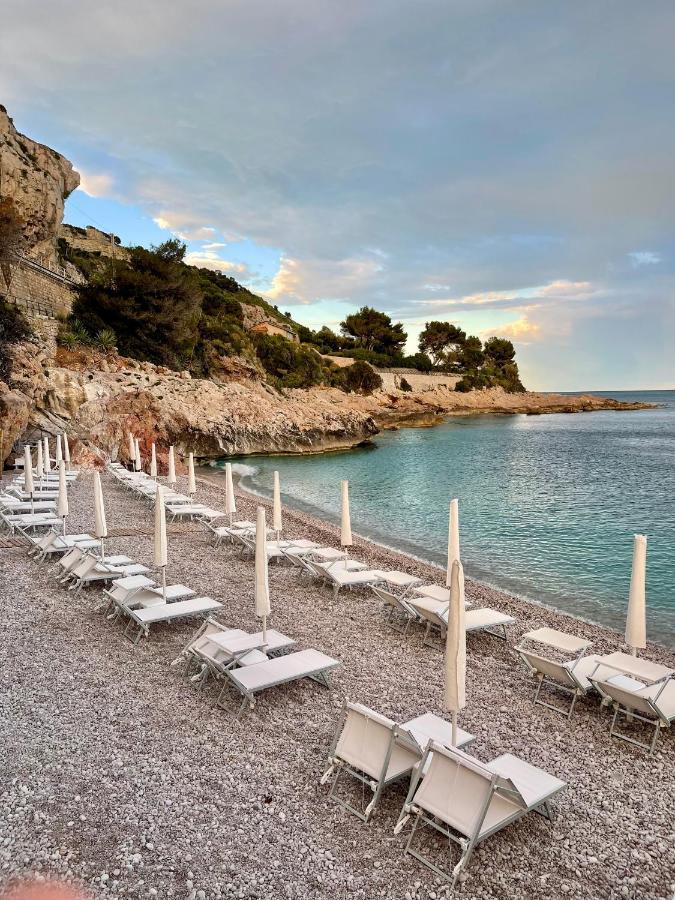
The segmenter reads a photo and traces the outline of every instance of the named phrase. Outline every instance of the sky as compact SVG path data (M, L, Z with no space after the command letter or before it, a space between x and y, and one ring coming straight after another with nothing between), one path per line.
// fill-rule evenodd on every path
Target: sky
M420 329L431 319L449 320L484 339L494 334L513 340L525 385L540 390L675 388L675 60L675 4L670 0L587 0L581 4L555 0L270 0L119 0L113 5L79 0L5 0L0 38L0 99L20 130L72 159L83 180L66 205L66 221L116 232L125 244L157 244L175 234L188 242L188 261L223 270L309 326L338 326L346 314L368 303L404 323L414 353Z

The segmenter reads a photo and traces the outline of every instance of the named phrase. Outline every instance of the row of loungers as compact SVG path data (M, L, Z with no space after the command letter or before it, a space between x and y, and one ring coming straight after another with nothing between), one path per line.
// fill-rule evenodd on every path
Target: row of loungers
M367 823L376 809L383 791L396 782L409 778L409 789L393 833L399 834L412 819L412 825L405 850L441 877L448 879L453 887L468 863L475 847L487 838L531 812L537 812L551 820L550 800L566 786L565 782L511 754L504 754L485 764L463 750L473 742L473 737L460 729L453 747L451 725L430 713L400 724L362 705L347 702L329 752L329 767L322 777L321 784L330 783L329 797ZM431 827L460 848L460 859L449 873L412 846L419 825ZM343 775L360 784L361 805L358 809L336 791ZM369 788L372 794L364 808L363 791Z
M191 497L180 493L164 486L164 497L166 513L170 521L178 519L194 519L210 521L223 517L223 512L195 502ZM158 481L145 473L129 471L119 463L113 462L108 465L108 470L120 484L143 499L150 503L154 502L157 490Z
M537 681L533 702L571 718L578 700L593 694L598 695L602 704L613 708L610 735L646 749L653 754L659 734L675 721L675 670L665 666L619 652L600 656L586 653L592 642L549 628L541 628L524 634L515 649L530 673ZM650 742L639 741L627 733L619 731L617 725L619 716L633 723L640 722L654 729ZM541 696L545 688L547 697L552 691L556 696L561 693L571 698L568 705L553 703Z
M27 539L29 555L39 561L60 556L53 571L58 582L70 590L79 591L90 585L105 586L103 610L111 620L121 620L124 624L124 633L136 644L143 636L147 636L152 625L194 618L204 618L221 609L223 605L209 597L197 597L191 588L179 584L160 586L148 575L149 569L124 555L100 556L101 543L88 534L62 536L51 530ZM240 712L255 705L257 694L289 682L310 678L330 688L330 674L340 663L317 650L309 649L278 655L295 645L295 641L273 630L255 635L225 626L209 617L180 656L189 662L199 658L209 669L199 674L198 679L203 685L207 674L226 681L225 687L232 686L243 696ZM216 700L223 706L224 687Z
M14 478L10 484L0 492L0 528L12 535L17 533L29 536L47 529L62 527L62 519L56 514L59 480L59 472L50 472L39 478L34 475L34 488L32 494L25 492L25 479L23 473ZM77 472L70 472L66 474L66 480L71 482L77 478Z

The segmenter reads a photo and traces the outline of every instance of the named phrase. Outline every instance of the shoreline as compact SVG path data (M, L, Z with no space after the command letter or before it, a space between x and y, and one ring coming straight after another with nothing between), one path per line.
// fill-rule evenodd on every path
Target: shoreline
M585 630L591 629L605 633L606 639L615 641L616 649L625 647L623 633L618 629L526 595L510 591L491 582L467 575L466 586L476 597L500 605L523 604L535 614L536 610L563 618L571 623L577 623ZM353 550L358 546L366 556L381 553L386 555L386 560L394 568L419 573L423 577L441 584L445 582L445 569L441 564L358 533L351 529L355 541ZM327 542L339 545L340 525L282 502L282 510L285 527L288 519L293 525L299 525L326 535ZM267 511L271 511L272 499L241 483L248 475L233 472L235 494L265 506ZM648 640L647 653L650 648L658 649L661 653L675 654L675 646L656 640ZM222 476L224 490L224 473L215 476L215 481L209 479L208 474L200 470L197 475L197 480L201 479L211 487L221 487L219 482Z

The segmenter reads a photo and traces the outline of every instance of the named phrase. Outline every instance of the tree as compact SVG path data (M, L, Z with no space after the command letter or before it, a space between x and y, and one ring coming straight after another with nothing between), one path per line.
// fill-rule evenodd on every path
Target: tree
M198 338L198 325L201 317L203 295L200 288L198 272L180 262L185 248L179 241L169 241L152 251L137 247L132 250L129 264L116 266L114 281L108 274L99 275L79 288L72 315L79 320L92 337L105 328L113 330L121 354L178 369L189 366Z
M382 387L382 380L379 374L367 363L361 360L357 360L352 365L348 366L341 370L341 386L344 391L348 392L356 392L367 395L371 394Z
M459 353L459 364L463 372L470 373L476 371L480 368L484 360L484 355L481 340L475 336L469 336L463 344Z
M515 360L515 349L513 345L509 340L496 337L492 337L486 341L483 349L486 359L491 361L496 367L501 367Z
M421 352L429 353L437 366L448 364L448 353L454 353L462 347L466 339L466 335L464 331L451 323L442 321L433 321L426 323L419 339L419 348Z
M305 345L299 345L278 335L258 334L255 338L256 352L265 370L275 380L279 387L294 388L306 388L323 383L324 374L321 357L316 351Z
M342 333L354 337L359 345L368 350L386 354L400 354L407 339L402 323L393 324L389 316L370 307L364 306L357 312L347 316L340 326Z

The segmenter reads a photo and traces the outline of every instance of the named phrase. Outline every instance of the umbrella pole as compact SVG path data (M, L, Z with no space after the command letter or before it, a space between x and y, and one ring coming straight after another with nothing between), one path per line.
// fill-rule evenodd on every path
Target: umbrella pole
M31 503L31 512L34 516L35 511L34 506L34 496L32 490L30 495Z
M162 565L162 591L164 603L166 603L166 567Z
M457 745L457 741L458 713L453 711L452 716L452 744L455 748Z
M104 538L100 538L101 548L101 560L105 560L105 553Z
M267 644L267 617L266 615L262 617L263 629L262 627L263 641L263 645L266 646Z
M62 527L62 533L65 537L66 531L66 516L63 516L62 519L63 524Z
M631 647L630 650L630 654L635 657L637 657L637 648L633 647Z

